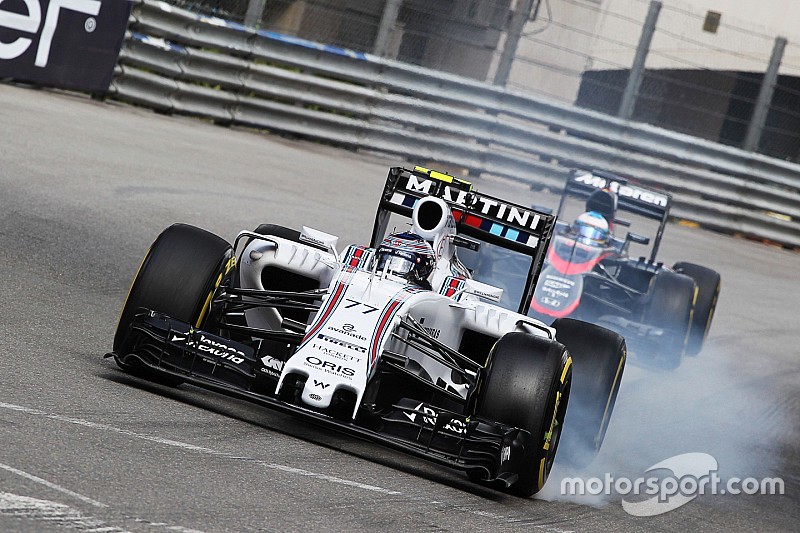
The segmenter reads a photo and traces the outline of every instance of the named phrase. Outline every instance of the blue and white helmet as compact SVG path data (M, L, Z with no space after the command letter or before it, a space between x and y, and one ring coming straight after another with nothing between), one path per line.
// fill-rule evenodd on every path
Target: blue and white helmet
M606 244L609 239L609 226L608 221L598 212L594 211L590 211L582 214L575 220L572 229L576 236L578 241L589 245Z
M412 283L419 284L427 280L435 267L435 254L430 244L417 234L407 232L388 235L381 243L377 251L377 268L379 272L385 270L390 273L401 277Z

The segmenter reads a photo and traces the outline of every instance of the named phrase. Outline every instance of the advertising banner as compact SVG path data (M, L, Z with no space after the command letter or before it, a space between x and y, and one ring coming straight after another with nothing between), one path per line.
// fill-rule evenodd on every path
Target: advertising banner
M127 26L132 4L130 0L0 0L0 79L10 79L54 87L98 93L105 92L109 87Z

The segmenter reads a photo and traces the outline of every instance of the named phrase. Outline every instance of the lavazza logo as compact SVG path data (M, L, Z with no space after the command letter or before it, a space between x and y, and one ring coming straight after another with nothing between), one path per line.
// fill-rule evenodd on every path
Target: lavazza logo
M0 0L0 26L32 35L36 34L42 29L35 59L35 66L43 68L47 66L53 38L58 26L59 17L63 9L83 13L89 16L85 21L84 28L87 33L93 33L97 26L97 21L94 17L99 15L101 4L100 0L50 0L42 25L42 11L40 0L23 0L28 11L27 15L9 12L2 9L3 0ZM21 36L9 43L0 42L0 59L5 60L15 59L25 53L34 41L30 38Z
M724 481L718 474L718 462L714 457L706 453L693 452L674 456L659 462L646 469L643 476L633 479L625 477L615 477L606 472L604 478L594 477L585 479L578 477L566 477L561 480L560 493L565 496L604 495L619 494L622 498L622 508L632 516L643 517L660 515L681 507L701 495L752 495L756 494L777 495L784 495L784 479L777 478L730 477Z

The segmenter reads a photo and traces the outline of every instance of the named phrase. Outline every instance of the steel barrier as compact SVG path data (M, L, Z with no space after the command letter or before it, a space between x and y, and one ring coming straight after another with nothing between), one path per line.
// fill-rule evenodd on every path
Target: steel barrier
M253 29L219 19L200 16L159 1L143 0L136 4L111 90L117 98L168 112L198 115L226 124L238 124L294 134L351 148L377 151L417 161L430 161L467 168L471 174L493 174L527 182L536 187L560 187L569 168L602 168L637 178L641 182L669 190L674 195L673 215L716 229L800 247L800 165L782 161L639 123L632 122L463 78L385 59Z

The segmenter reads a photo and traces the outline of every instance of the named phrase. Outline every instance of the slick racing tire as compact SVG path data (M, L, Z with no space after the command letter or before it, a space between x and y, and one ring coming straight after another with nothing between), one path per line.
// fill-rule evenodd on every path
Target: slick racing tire
M526 456L516 482L511 485L509 491L519 496L528 497L538 492L547 480L557 450L569 398L572 378L572 363L566 348L558 342L521 332L511 332L502 337L491 350L485 378L481 385L475 413L478 417L499 422L528 431L532 437L533 447L525 450Z
M627 357L626 343L621 335L605 328L585 322L567 318L558 318L551 324L556 330L557 340L565 345L573 359L573 379L571 397L561 444L561 456L565 462L574 466L584 466L590 463L599 451L605 436L616 401Z
M132 283L121 313L114 340L113 348L118 357L123 357L127 348L126 344L131 323L137 312L144 308L159 312L197 327L202 327L208 315L213 293L233 266L232 251L229 243L217 236L199 228L182 224L174 224L163 231L153 243L146 254ZM133 370L128 365L120 364L126 370Z
M695 284L691 277L666 270L660 270L654 275L649 294L649 301L645 309L643 323L663 330L663 336L655 353L645 354L655 365L668 369L674 369L679 367L685 350L693 317L694 306L697 293Z
M686 355L695 356L700 352L710 329L721 287L721 277L719 273L711 269L688 262L680 262L673 265L673 270L690 277L694 280L698 290L686 350Z

